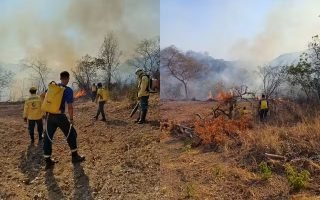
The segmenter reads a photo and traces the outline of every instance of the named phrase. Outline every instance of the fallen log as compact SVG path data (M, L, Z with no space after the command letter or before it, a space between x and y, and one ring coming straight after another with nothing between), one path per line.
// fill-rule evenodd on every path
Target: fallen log
M285 156L273 154L265 153L265 156L269 157L267 158L276 159L280 159L287 160L287 158Z

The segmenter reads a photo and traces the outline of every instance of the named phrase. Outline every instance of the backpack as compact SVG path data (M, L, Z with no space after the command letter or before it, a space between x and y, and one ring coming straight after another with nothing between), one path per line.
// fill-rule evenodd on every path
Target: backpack
M49 83L47 92L45 95L44 100L42 104L41 109L42 111L54 114L58 114L62 112L61 111L60 108L64 92L65 88L65 87L59 85L55 82L53 81Z
M148 79L148 86L146 90L147 92L152 93L157 93L159 89L159 81L156 79L151 78L150 75L145 74L144 77L145 75Z

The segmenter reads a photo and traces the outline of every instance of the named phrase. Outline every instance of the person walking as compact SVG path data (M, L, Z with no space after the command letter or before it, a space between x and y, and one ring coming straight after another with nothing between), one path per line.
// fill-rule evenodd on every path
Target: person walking
M73 125L73 119L74 121L73 115L74 111L73 104L73 90L67 86L71 77L67 71L60 72L60 77L61 83L54 86L59 89L63 92L61 92L52 94L49 87L42 107L44 110L50 110L50 112L47 111L46 118L46 132L44 139L44 156L46 164L46 169L52 168L57 161L51 160L52 150L52 142L54 134L59 127L67 138L67 142L71 151L72 163L78 163L84 161L86 157L78 155L77 142L77 133ZM59 108L57 112L54 112L49 109L50 105L57 103ZM69 121L65 113L66 105L67 103L67 108L69 116ZM50 101L46 100L47 95L53 97ZM57 96L61 93L62 97ZM53 102L57 100L59 102Z
M31 140L31 144L34 144L34 130L36 125L37 127L39 143L42 141L43 127L42 119L43 115L43 113L41 110L41 101L42 103L40 96L36 95L36 93L37 89L35 87L31 87L29 91L30 93L30 97L25 101L23 115L24 121L28 123L28 129Z
M259 109L260 121L263 122L266 120L267 115L269 108L268 109L269 105L269 104L264 94L263 93L262 98L259 102Z
M92 101L93 103L95 99L97 94L97 87L94 82L91 88L91 92L92 94L91 99L92 97Z
M105 104L109 97L109 93L107 89L103 87L102 88L102 83L99 83L97 84L98 88L97 93L95 101L96 103L100 103L99 104L96 116L94 117L97 121L100 114L101 112L102 118L101 122L102 121L106 121L106 119L104 109Z

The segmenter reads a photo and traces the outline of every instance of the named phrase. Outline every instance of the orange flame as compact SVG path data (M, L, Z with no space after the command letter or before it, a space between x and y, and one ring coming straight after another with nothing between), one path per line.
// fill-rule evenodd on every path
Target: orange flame
M79 90L81 91L76 92L76 95L75 93L74 98L79 98L86 95L86 93L84 89Z
M220 91L216 97L217 100L220 101L228 101L232 99L233 97L231 93L230 92L226 92L222 91L221 92Z

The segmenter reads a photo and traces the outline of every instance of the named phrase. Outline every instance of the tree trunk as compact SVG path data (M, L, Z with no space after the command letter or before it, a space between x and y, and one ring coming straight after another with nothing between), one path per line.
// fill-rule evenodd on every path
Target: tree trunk
M186 99L189 99L188 96L187 83L183 82L182 82L184 86L185 91L185 95Z

